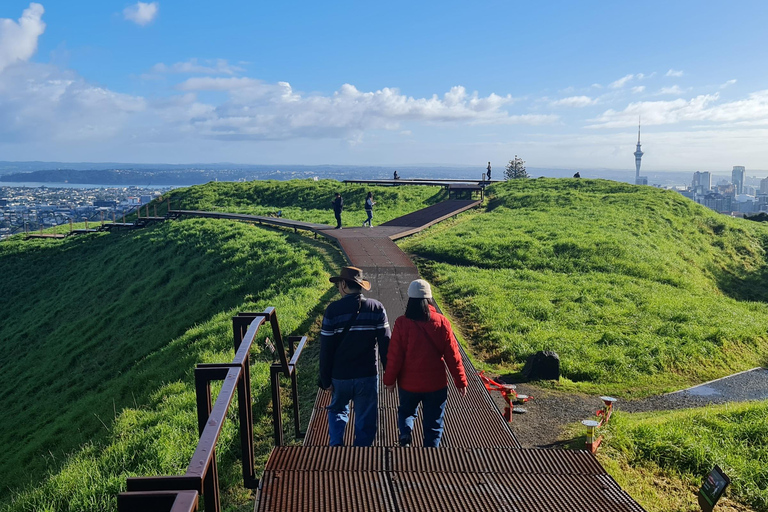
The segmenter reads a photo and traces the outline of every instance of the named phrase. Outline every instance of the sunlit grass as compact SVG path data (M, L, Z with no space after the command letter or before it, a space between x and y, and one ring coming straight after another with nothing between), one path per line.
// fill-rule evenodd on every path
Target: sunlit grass
M764 326L768 324L765 248L768 243L768 230L757 224L721 216L670 191L597 180L541 179L509 182L493 186L487 211L462 216L401 243L402 248L418 257L421 272L436 284L455 317L459 318L470 344L502 373L518 372L529 355L539 350L554 350L561 356L562 385L588 392L610 392L622 396L643 395L685 386L765 363L768 352L768 338Z
M725 497L738 502L748 504L752 510L768 511L768 401L738 404L732 404L680 411L636 414L615 413L605 431L606 439L599 453L600 460L623 488L629 492L650 512L663 512L679 510L698 511L695 495L705 476L717 463L733 481Z
M11 447L0 462L3 484L1 508L11 510L114 510L116 495L129 475L182 474L196 443L196 419L192 370L197 362L231 362L231 317L239 311L259 311L269 306L276 307L285 334L307 334L317 320L329 289L328 276L342 262L331 247L290 233L226 221L195 219L161 224L154 228L123 234L103 234L63 240L11 241L0 245L4 284L15 293L0 300L0 307L11 321L0 323L0 336L4 414L0 431L0 445ZM267 368L273 357L256 347L252 373L261 463L271 443ZM220 444L220 470L229 505L245 504L253 496L241 488L234 422L227 427Z

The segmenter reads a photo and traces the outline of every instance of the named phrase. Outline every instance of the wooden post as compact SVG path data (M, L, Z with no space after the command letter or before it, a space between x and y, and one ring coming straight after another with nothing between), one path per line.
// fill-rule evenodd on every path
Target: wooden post
M125 224L126 223L126 219L125 210L123 212L123 224Z
M100 210L100 214L101 224L102 228L104 225L104 211L102 210Z

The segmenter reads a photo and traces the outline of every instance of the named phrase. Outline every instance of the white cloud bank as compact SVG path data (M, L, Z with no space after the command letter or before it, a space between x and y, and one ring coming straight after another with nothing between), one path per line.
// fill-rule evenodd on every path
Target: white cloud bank
M638 102L629 104L623 111L608 110L592 121L588 128L613 128L634 126L639 115L642 115L643 125L663 125L695 121L697 122L732 123L748 125L763 124L768 125L768 89L750 94L746 99L717 104L720 98L718 93L697 96L689 100L679 99L668 101Z
M90 83L75 73L52 65L29 62L37 47L37 40L44 30L42 5L32 3L19 21L0 19L0 141L7 143L32 143L52 147L59 143L78 141L85 147L95 141L108 141L115 145L167 142L171 144L199 140L287 140L299 138L357 140L368 130L402 131L402 123L488 125L524 124L533 125L555 122L559 117L552 115L512 115L507 110L515 101L510 95L468 93L463 86L456 86L440 97L416 98L404 95L396 87L364 92L347 83L330 95L300 93L284 82L268 83L252 78L231 76L243 70L223 60L201 61L195 59L170 65L156 64L153 73L180 73L209 75L189 78L177 85L178 93L168 98L153 100L116 92ZM139 3L125 11L136 23L147 23L157 15L157 4ZM216 103L199 101L197 95L205 91L221 91L226 98Z
M679 70L669 69L667 73L664 75L667 77L682 77L684 74L682 70Z
M141 26L144 26L152 22L157 16L159 12L159 3L157 2L146 3L142 2L138 2L137 4L129 6L122 11L125 19L133 22Z
M415 98L404 95L396 88L385 88L372 92L364 92L349 84L345 84L331 95L305 95L296 91L286 82L271 84L250 78L226 78L201 77L187 79L177 87L182 91L196 93L202 91L224 91L228 93L228 101L209 110L208 115L190 118L190 122L202 136L227 140L281 140L300 137L356 139L364 131L374 129L399 130L401 122L417 122L431 124L449 123L482 124L524 124L535 125L555 122L559 117L551 115L511 115L504 109L514 101L512 97L493 94L481 98L476 91L470 95L463 86L453 87L441 97Z
M29 7L23 11L22 17L16 22L9 19L0 19L0 72L10 65L20 61L27 61L37 50L37 38L45 31L45 23L41 22L44 11L43 6L37 3L30 3Z

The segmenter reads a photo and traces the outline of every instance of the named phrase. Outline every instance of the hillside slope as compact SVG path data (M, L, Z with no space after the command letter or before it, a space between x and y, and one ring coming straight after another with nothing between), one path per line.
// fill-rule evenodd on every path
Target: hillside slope
M527 356L538 350L555 350L560 356L564 383L585 391L616 394L621 396L642 395L681 387L765 363L768 356L768 322L766 256L768 229L762 224L721 216L671 191L598 180L542 179L516 180L492 186L486 212L463 216L403 242L400 246L420 259L420 270L433 281L474 347L503 374L519 371Z
M61 240L10 241L0 244L0 273L6 293L0 295L0 368L0 388L7 413L0 418L0 446L6 456L0 461L0 511L114 511L116 494L123 489L128 475L182 474L196 444L196 417L192 373L195 363L231 361L231 318L239 311L258 311L275 306L285 335L309 335L335 291L327 279L343 262L339 250L329 243L284 231L228 221L186 219L128 233L98 234ZM285 217L331 223L330 201L335 190L343 192L348 209L345 219L359 213L361 223L365 216L362 205L367 188L307 180L287 182L215 183L171 191L157 209L162 213L168 197L176 208L268 214L281 209ZM252 509L252 495L239 484L237 436L233 424L227 424L219 445L219 469L227 508ZM444 192L434 187L398 187L374 192L378 203L374 219L376 224L439 201ZM271 446L269 375L270 354L260 354L257 346L252 367L257 454L263 459Z

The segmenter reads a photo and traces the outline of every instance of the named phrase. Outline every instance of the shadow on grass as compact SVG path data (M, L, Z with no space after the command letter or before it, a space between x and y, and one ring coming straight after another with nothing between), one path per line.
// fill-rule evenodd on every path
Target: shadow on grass
M715 276L718 287L724 294L736 300L743 301L749 301L768 302L768 264L755 271L739 275L723 270L716 271Z

